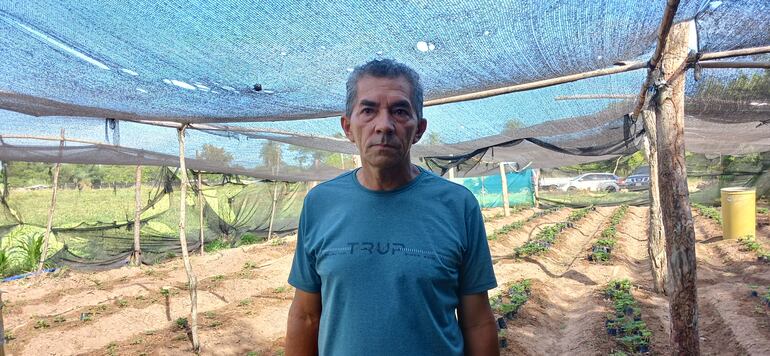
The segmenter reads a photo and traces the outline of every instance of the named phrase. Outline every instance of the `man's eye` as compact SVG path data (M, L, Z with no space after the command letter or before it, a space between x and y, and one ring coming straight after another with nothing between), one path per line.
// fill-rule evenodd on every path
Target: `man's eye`
M375 111L371 108L363 108L361 111L362 114L371 114Z
M396 109L395 114L399 116L409 116L409 111L405 109Z

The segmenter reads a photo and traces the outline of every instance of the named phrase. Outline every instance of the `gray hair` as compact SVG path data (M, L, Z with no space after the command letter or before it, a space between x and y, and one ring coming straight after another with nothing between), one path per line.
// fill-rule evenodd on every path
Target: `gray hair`
M419 120L423 118L423 89L419 76L416 71L404 64L395 61L391 59L376 59L355 68L353 72L349 75L346 85L346 91L347 95L346 102L346 117L351 117L353 108L357 97L357 85L359 80L363 77L368 75L378 78L395 78L402 77L408 81L412 88L410 100Z

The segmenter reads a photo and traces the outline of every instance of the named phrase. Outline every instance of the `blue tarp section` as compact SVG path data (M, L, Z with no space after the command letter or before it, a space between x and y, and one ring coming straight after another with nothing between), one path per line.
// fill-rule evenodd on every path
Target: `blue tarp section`
M503 199L502 180L500 175L491 175L471 178L454 178L453 181L466 187L474 194L482 208L501 207L504 205ZM531 169L526 169L519 172L508 172L506 175L509 197L509 202L511 206L524 205L531 205L534 201L533 174Z

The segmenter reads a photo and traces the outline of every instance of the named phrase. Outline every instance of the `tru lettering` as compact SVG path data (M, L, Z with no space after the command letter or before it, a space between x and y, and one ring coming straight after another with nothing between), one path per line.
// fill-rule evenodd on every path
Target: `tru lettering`
M357 252L372 254L377 253L381 255L385 255L389 253L394 256L398 252L403 252L405 245L400 243L388 243L390 242L382 243L363 242L361 243L347 243L350 248L350 254L354 254Z

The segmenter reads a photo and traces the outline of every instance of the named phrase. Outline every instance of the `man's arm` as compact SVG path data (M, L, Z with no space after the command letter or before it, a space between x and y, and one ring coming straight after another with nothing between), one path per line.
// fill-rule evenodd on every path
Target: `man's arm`
M485 356L490 355L499 355L499 345L497 335L497 326L489 303L487 291L477 294L465 295L461 297L461 301L458 307L458 315L460 327L463 335L465 348L464 355L474 356L481 355Z
M318 333L322 307L321 306L321 297L320 293L309 293L296 289L293 301L289 310L285 350L287 356L313 356L318 355Z

